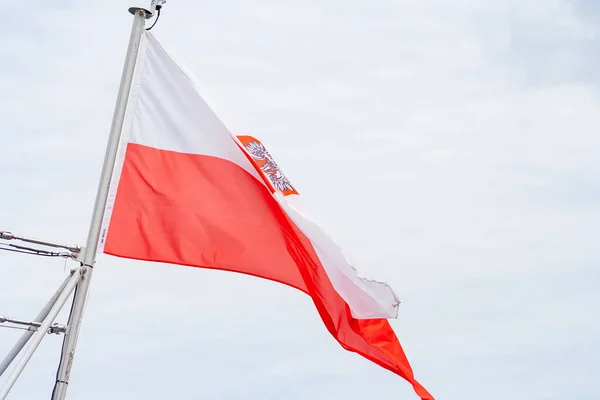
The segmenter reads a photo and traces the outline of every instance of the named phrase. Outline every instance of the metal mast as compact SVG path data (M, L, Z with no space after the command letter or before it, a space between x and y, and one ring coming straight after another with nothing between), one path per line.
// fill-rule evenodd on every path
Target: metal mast
M146 20L152 17L154 9L158 11L156 19L150 29L155 25L165 0L152 0L150 10L133 6L128 10L134 17L131 33L108 141L103 166L88 234L87 242L85 247L67 245L15 235L9 232L0 231L0 249L41 256L60 257L77 261L82 265L72 271L46 305L33 321L11 318L0 315L0 325L7 323L22 326L27 326L26 331L0 363L0 375L4 374L10 365L15 364L6 384L0 391L0 400L4 400L36 350L46 333L65 333L60 362L52 396L52 400L65 400L77 342L89 289L99 241L104 213L108 198L109 188L116 159L139 50ZM75 291L73 302L67 326L53 323L58 314L73 291ZM2 242L14 241L66 250L59 252L18 244L6 243Z
M61 359L52 396L52 400L65 400L72 366L84 310L88 294L100 236L102 220L107 201L110 182L116 158L135 67L141 39L144 30L145 20L152 16L152 12L142 8L133 7L128 10L134 17L132 28L115 109L102 171L90 225L82 267L85 273L84 278L78 285L75 294L62 349ZM151 3L153 9L156 5L156 0Z

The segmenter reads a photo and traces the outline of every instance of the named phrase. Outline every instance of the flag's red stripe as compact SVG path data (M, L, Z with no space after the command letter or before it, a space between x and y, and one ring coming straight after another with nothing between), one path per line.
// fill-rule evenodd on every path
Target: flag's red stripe
M383 367L403 377L413 384L416 392L422 399L434 399L414 380L413 373L399 342L386 319L358 320L352 317L348 306L332 286L310 242L290 220L266 188L245 170L230 162L219 158L160 150L136 144L128 144L127 150L104 250L108 254L129 258L240 272L280 282L304 291L311 296L324 323L329 331L345 349L356 352Z

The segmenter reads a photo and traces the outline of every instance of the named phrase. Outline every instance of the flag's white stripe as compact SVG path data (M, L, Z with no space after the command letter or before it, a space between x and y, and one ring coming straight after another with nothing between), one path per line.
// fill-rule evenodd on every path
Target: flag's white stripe
M262 182L257 172L238 147L233 136L210 108L202 97L193 81L166 52L148 31L142 39L147 41L145 66L141 79L141 85L138 101L134 111L132 128L129 134L129 142L164 150L218 157L232 162L242 167Z
M389 285L359 276L357 271L349 261L340 247L308 216L303 208L298 195L283 196L279 191L274 196L285 211L311 242L332 284L336 290L349 306L354 317L360 319L383 318L397 318L399 301L395 293Z

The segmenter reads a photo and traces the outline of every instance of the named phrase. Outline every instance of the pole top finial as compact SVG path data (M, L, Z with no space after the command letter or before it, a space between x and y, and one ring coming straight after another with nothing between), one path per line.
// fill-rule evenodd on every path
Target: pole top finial
M146 19L148 19L152 17L153 13L150 11L144 8L138 7L131 7L127 10L133 15L135 15L138 13L143 13Z
M134 15L142 10L145 14L146 19L147 19L151 18L154 14L155 11L159 11L166 2L166 0L151 0L150 10L147 9L142 7L131 7L127 10L133 15Z

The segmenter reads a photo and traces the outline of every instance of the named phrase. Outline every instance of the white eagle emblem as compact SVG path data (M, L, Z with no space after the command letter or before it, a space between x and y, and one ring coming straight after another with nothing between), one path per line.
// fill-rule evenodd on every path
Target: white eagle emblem
M258 162L257 164L262 171L276 189L282 192L291 191L295 191L295 189L269 153L263 144L257 141L250 141L245 146L246 149L255 160L260 161L265 161L262 165Z

